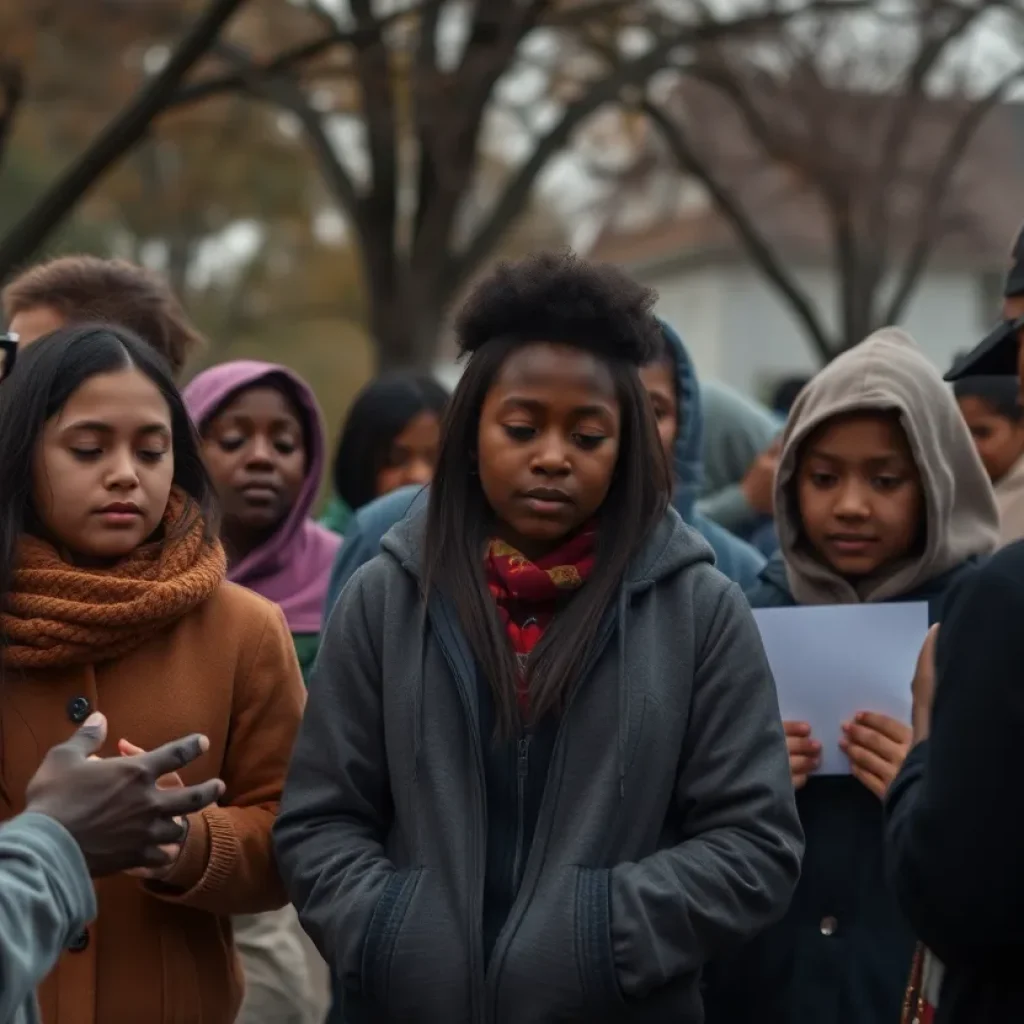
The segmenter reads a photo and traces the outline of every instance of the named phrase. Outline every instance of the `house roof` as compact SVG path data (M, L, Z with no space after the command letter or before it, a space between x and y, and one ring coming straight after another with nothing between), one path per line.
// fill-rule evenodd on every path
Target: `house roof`
M832 223L818 190L807 185L801 173L811 160L824 170L811 178L815 183L825 176L846 183L860 202L867 198L863 182L873 181L868 161L882 147L865 144L870 139L880 140L893 113L893 97L852 92L829 97L827 117L815 122L805 109L798 110L780 93L761 106L775 131L808 147L825 131L827 142L799 150L800 156L788 164L769 159L755 143L733 105L710 87L690 81L671 98L668 105L680 114L692 145L754 218L760 232L787 262L808 265L827 265L833 260ZM951 183L943 204L943 234L932 253L932 266L1002 273L1008 265L1013 236L1024 217L1024 103L1007 103L993 109L978 130ZM745 250L728 222L706 199L672 211L652 210L643 226L623 224L618 202L588 254L595 259L623 264L637 270L695 263L746 261ZM961 109L954 102L927 100L909 125L905 159L887 197L887 223L891 231L891 248L905 251L915 234L924 184L936 163Z

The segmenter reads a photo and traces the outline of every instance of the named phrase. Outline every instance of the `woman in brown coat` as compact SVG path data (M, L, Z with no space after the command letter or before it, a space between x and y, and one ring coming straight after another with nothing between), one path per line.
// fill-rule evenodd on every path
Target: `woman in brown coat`
M179 773L185 785L218 775L227 785L221 803L186 817L169 866L97 881L98 917L90 929L67 937L67 951L39 991L43 1021L54 1024L232 1024L241 999L241 981L232 945L229 915L268 911L286 902L271 851L270 833L305 693L291 639L277 606L226 582L210 489L182 401L161 362L143 342L119 328L90 327L59 330L28 349L0 388L0 677L0 819L23 810L26 785L50 746L65 740L93 710L103 711L110 724L105 756L156 745L194 731L209 736L210 750Z

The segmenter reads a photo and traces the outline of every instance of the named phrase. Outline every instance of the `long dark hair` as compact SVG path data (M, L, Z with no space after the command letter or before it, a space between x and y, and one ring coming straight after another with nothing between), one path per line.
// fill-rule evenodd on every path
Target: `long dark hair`
M8 594L16 564L19 539L35 518L32 497L33 461L38 440L45 423L61 409L80 386L94 376L134 367L150 379L160 391L170 408L174 464L173 482L193 500L195 513L202 516L210 543L217 537L217 508L212 486L201 459L198 438L171 375L170 367L159 353L125 328L106 325L64 327L31 344L20 356L11 375L0 384L0 532L0 602Z
M482 402L506 358L527 341L517 337L491 341L473 353L451 399L444 426L440 457L430 494L425 543L425 586L439 585L453 601L468 639L492 689L496 711L496 733L503 737L513 736L520 722L515 694L519 668L482 573L484 550L495 520L473 467ZM618 456L609 492L601 508L595 564L589 578L554 619L527 663L532 718L563 709L595 641L601 618L620 585L629 562L665 513L671 492L671 477L648 398L633 362L605 358L614 379L621 412L621 435Z
M344 425L334 460L333 479L336 494L354 511L376 498L377 475L386 464L391 445L412 419L425 412L433 412L441 418L449 397L447 390L430 375L402 371L382 375L369 382L356 397Z

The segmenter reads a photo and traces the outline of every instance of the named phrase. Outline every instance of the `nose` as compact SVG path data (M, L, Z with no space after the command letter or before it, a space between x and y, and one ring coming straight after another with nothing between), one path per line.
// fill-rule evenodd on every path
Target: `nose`
M867 519L870 514L870 489L865 482L852 477L842 482L834 509L836 516L843 519Z
M273 446L268 438L257 435L252 437L247 449L245 462L247 467L264 469L273 468L275 462Z
M128 491L134 490L139 484L138 470L135 458L131 451L124 449L114 453L107 473L105 482L108 489Z
M407 466L404 476L404 482L409 485L425 485L430 483L432 479L434 471L434 463L424 457L412 460Z
M551 476L559 476L568 474L571 469L568 454L569 450L565 439L557 431L549 430L539 436L531 463L531 469L535 473Z

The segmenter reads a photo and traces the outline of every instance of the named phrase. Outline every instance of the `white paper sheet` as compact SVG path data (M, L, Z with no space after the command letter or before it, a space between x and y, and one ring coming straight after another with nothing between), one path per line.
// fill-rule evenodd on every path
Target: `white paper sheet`
M763 609L754 612L775 679L783 719L809 722L813 737L823 745L819 775L850 774L849 760L838 746L842 725L860 711L878 712L909 723L911 714L911 685L918 655L928 632L928 605L922 602Z

